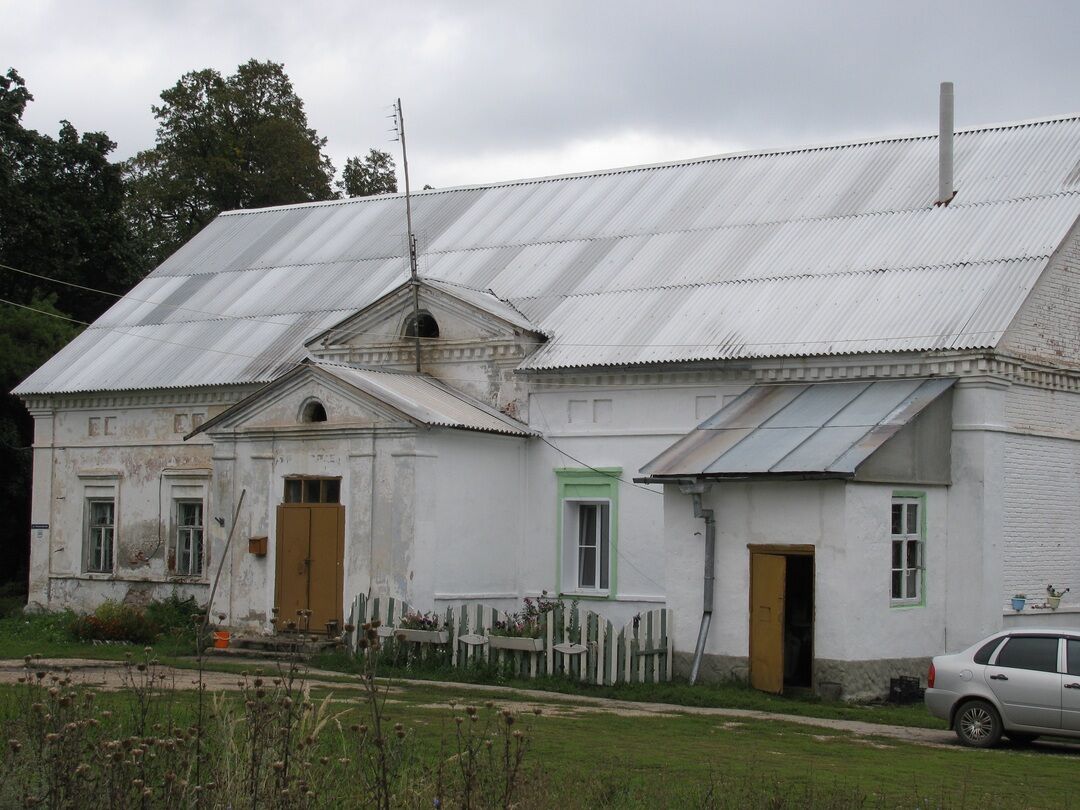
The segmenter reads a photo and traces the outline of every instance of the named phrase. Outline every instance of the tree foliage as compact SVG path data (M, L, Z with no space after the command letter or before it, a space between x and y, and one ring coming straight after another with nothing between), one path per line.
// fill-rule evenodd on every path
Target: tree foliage
M57 139L23 127L22 116L32 97L18 73L11 68L0 80L0 263L48 277L120 293L126 291L141 275L138 257L124 215L124 187L121 167L108 159L116 145L102 132L79 133L68 121L62 121ZM113 301L108 297L54 284L6 270L0 273L0 297L21 302L55 293L57 308L81 320L93 320Z
M144 238L146 251L157 264L224 210L332 199L334 168L323 150L327 141L309 126L303 103L280 63L249 60L228 77L211 68L187 73L161 95L162 104L152 107L158 126L155 146L136 155L127 165L130 188L129 216Z
M389 193L396 193L398 189L395 171L395 162L389 153L371 148L366 158L352 157L348 158L342 173L342 180L337 184L347 197L361 197Z
M22 403L7 393L79 332L75 325L56 316L70 315L81 320L93 320L113 301L107 296L52 284L44 279L6 269L15 268L49 278L122 292L139 276L136 257L123 214L123 182L121 168L108 160L115 145L101 132L79 134L69 122L62 121L57 139L23 127L22 118L33 97L19 73L10 68L0 79L0 265L0 298L44 310L48 315L0 304L0 465L4 470L5 509L0 512L0 541L9 574L25 567L28 532L32 423Z

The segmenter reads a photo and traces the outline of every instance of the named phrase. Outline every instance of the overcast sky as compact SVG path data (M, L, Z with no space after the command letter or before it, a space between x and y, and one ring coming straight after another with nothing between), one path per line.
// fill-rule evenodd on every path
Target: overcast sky
M736 2L594 2L546 0L527 2L322 2L138 0L92 1L0 0L0 71L11 65L21 72L36 99L23 120L30 127L55 134L59 119L70 119L79 130L105 130L118 144L118 158L152 145L156 126L149 107L185 71L211 66L227 74L249 58L284 62L316 130L329 139L328 149L339 170L347 155L399 148L389 141L388 105L399 95L404 103L414 184L442 187L684 158L720 152L933 131L937 125L937 93L940 80L956 82L957 127L1080 112L1080 3L1076 0L902 0L740 0Z

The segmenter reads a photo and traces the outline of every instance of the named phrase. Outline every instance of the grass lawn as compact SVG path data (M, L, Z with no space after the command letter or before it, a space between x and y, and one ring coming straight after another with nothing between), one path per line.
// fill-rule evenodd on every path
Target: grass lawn
M850 720L901 726L944 729L948 724L929 714L921 703L905 706L827 701L811 695L777 696L757 691L745 684L736 682L690 685L684 680L661 684L620 684L609 686L595 686L560 678L543 678L525 680L502 677L497 669L455 669L447 667L419 668L385 668L381 671L404 678L500 685L601 698L608 698L632 701L666 703L685 706L744 709L822 718ZM346 672L356 672L356 660L344 652L322 653L312 661L312 666L319 669Z
M446 667L384 668L383 672L396 677L499 685L594 697L692 706L747 709L776 713L928 728L945 728L945 723L931 716L922 705L855 704L823 700L809 695L775 696L756 691L741 683L701 684L692 687L684 681L661 684L623 684L602 687L586 685L560 678L517 680L505 677L495 668L465 670ZM48 658L84 658L121 661L129 653L141 651L143 645L97 645L74 641L66 630L72 615L64 613L24 615L18 610L0 617L0 659L21 659L27 655L39 654ZM193 639L166 637L153 644L155 654L163 663L182 668L195 668ZM343 652L321 654L311 664L314 668L348 674L356 672L356 660ZM251 668L249 663L209 659L206 664L207 669L238 673Z
M496 707L520 701L521 724L531 741L529 767L540 772L527 788L526 807L663 807L686 802L691 806L742 807L917 807L982 808L987 806L1066 808L1077 805L1080 765L1076 754L1010 749L979 751L953 747L928 747L877 738L856 738L849 733L762 720L738 720L682 714L675 708L665 717L612 712L545 699L500 694ZM483 705L484 699L464 689L422 684L396 686L388 706L389 722L401 722L411 731L417 751L430 760L439 756L441 740L453 740L454 720L467 704ZM333 704L342 726L365 719L357 697L341 695ZM181 722L191 722L194 694L189 691L171 697L171 708ZM17 687L0 687L0 724L6 725L16 709ZM125 693L101 693L97 705L114 709L116 717L124 717L131 698ZM341 755L341 735L331 731L318 744L331 757ZM544 713L535 717L528 708L539 703ZM312 696L317 700L329 693L320 689Z

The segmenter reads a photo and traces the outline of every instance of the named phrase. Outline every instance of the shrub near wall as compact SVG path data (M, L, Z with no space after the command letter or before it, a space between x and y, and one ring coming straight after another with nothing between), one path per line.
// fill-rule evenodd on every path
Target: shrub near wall
M193 617L200 615L200 609L193 599L182 600L175 595L167 599L153 601L144 609L112 601L103 602L92 614L76 616L69 625L69 632L77 641L112 641L142 644L152 643L163 634L174 635L191 632Z

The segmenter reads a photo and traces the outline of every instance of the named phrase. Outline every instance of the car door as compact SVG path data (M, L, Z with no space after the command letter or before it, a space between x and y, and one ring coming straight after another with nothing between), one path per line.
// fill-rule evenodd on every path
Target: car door
M1080 640L1068 639L1066 643L1066 674L1062 679L1061 699L1062 703L1062 728L1073 731L1080 731Z
M1002 707L1006 727L1020 725L1048 729L1060 729L1062 721L1062 676L1058 670L1060 637L1044 635L1015 635L1010 637L985 670L986 681Z

